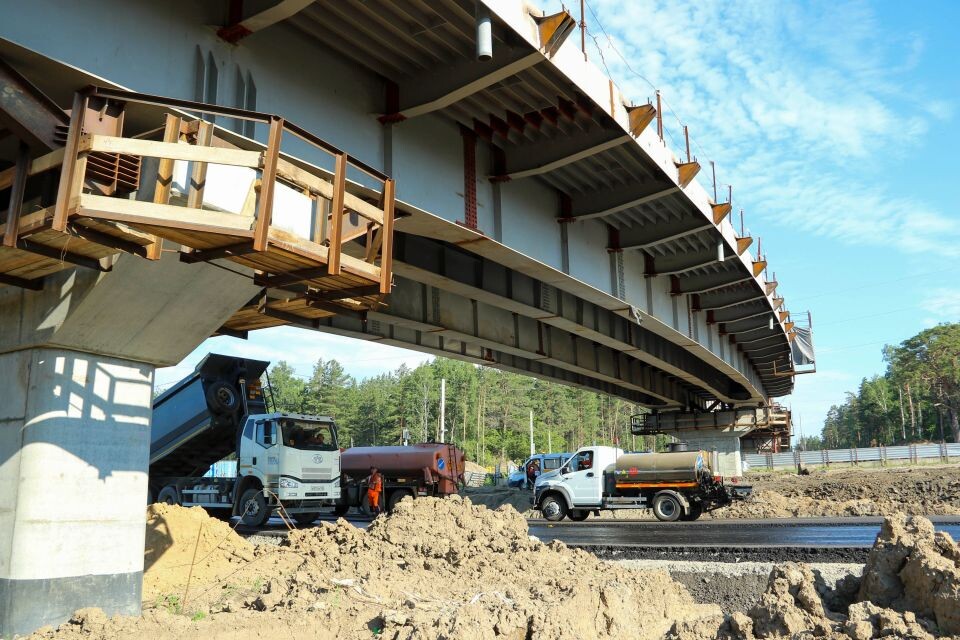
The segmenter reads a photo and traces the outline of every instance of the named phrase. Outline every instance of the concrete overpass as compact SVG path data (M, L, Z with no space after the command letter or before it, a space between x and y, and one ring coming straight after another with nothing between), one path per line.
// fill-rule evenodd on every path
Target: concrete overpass
M792 390L794 324L749 237L738 237L729 217L731 203L714 202L695 179L700 164L666 148L653 105L632 102L577 50L569 14L548 16L509 0L205 2L130 3L102 0L75 5L39 0L10 10L0 28L0 161L0 222L0 369L11 374L0 390L0 541L0 634L28 630L90 604L126 614L139 611L150 402L154 367L175 364L208 336L288 324L455 357L609 393L660 411L701 412L763 406ZM717 445L736 452L739 440L717 429Z

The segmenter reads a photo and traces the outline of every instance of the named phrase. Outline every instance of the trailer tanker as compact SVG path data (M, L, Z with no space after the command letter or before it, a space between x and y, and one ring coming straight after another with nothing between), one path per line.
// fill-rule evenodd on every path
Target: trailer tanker
M748 497L752 488L742 485L725 485L722 478L713 474L705 451L636 454L626 454L614 447L591 446L582 448L558 470L537 478L532 504L547 520L556 521L568 517L577 521L586 519L591 513L598 514L602 510L627 509L651 509L660 521L696 520L702 513L727 505L733 500Z
M337 507L337 513L342 515L352 506L367 512L366 497L367 479L371 467L377 467L383 479L383 503L389 511L404 497L436 496L440 497L456 493L463 481L464 467L464 452L450 443L423 443L406 446L354 447L341 451L342 498Z

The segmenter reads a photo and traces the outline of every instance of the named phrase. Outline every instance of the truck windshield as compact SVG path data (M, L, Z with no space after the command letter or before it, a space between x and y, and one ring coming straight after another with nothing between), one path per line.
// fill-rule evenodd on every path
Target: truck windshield
M320 423L286 419L281 421L282 442L287 446L299 449L307 450L334 451L338 448L332 423Z

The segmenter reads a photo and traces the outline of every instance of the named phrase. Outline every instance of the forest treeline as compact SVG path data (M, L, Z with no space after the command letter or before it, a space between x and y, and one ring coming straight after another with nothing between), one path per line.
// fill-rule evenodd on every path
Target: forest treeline
M268 371L277 410L333 416L339 426L341 446L400 445L404 428L409 430L411 442L439 440L440 380L446 380L445 426L447 440L465 449L469 458L488 466L502 460L523 460L529 453L529 412L534 411L534 445L537 452L573 451L583 444L618 444L624 448L643 449L657 445L652 438L633 437L630 433L630 415L643 411L637 405L615 398L539 379L439 357L412 369L404 365L393 371L359 381L350 376L338 360L317 360L309 377L297 375L287 362L279 362Z
M884 357L887 367L885 374L863 379L858 389L847 393L845 401L829 409L820 438L804 438L803 444L807 449L865 447L942 440L960 443L960 323L945 323L925 330L896 346L884 346Z

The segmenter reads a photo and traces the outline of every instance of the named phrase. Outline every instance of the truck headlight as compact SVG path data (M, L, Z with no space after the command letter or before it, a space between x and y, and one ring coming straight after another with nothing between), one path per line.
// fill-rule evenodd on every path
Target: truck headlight
M280 488L292 489L299 488L299 483L293 480L286 478L281 478L279 484Z

